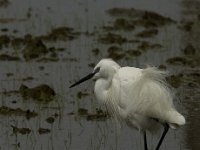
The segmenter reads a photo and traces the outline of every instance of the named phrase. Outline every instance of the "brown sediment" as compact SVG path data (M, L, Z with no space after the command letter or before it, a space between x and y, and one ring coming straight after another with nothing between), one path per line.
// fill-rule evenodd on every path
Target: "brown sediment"
M176 56L178 57L175 57L167 59L167 63L175 65L184 65L188 64L188 60L184 57Z
M19 22L27 21L27 19L25 18L20 19L12 18L0 18L0 23L4 24L8 23Z
M141 55L142 54L141 51L132 49L128 50L126 52L128 55L134 57L132 56L136 56L136 57Z
M104 111L100 109L96 109L96 112L94 113L89 113L87 109L83 108L79 108L78 110L78 114L80 117L84 117L89 121L104 121L109 118L110 118L110 115L106 112L104 112ZM72 113L69 113L69 115L74 115L74 112L70 112Z
M48 50L44 43L40 40L36 39L33 39L31 35L30 37L27 37L26 42L25 48L22 50L23 56L24 57L26 61L37 58L44 55L48 53Z
M20 79L23 81L27 81L34 80L34 78L30 76Z
M180 87L183 82L183 74L179 74L177 75L172 75L166 78L167 82L173 87L176 88Z
M25 45L25 41L24 38L15 38L11 40L11 46L15 49L21 49L23 45L24 46Z
M79 37L79 33L74 31L73 28L65 27L59 27L51 30L50 33L44 35L38 36L32 36L31 34L27 34L23 37L18 37L5 35L1 35L0 38L0 49L7 47L5 48L11 47L18 52L14 51L15 55L20 52L25 61L29 61L34 60L47 62L45 61L57 61L59 60L58 55L59 52L62 52L66 49L61 47L60 48L52 47L47 47L48 42L56 41L61 40L70 41ZM5 60L12 59L11 57L5 58L3 56L2 60Z
M181 24L177 27L180 29L185 31L190 32L194 24L194 22L190 21L185 22L187 21L181 21Z
M158 69L165 70L167 69L166 65L164 65L162 64L158 66Z
M43 66L39 66L40 71L41 70L44 70L46 68Z
M6 76L9 77L15 75L12 73L6 73Z
M108 57L114 59L114 60L118 60L124 58L125 56L125 54L123 50L122 49L122 48L116 46L112 46L110 47L109 47L107 51L108 53Z
M79 108L78 111L78 115L80 116L84 116L88 115L88 110L84 108Z
M157 13L151 11L139 10L132 8L112 8L107 11L111 16L116 17L123 17L129 19L129 21L130 23L135 25L136 26L143 26L148 28L149 27L158 27L166 25L171 23L175 23L177 22L168 17L165 17Z
M185 55L195 55L196 53L196 49L190 44L186 46L183 50L183 51Z
M10 1L8 0L1 0L0 3L0 7L7 7L10 3Z
M4 32L8 32L8 28L2 28L1 31Z
M62 61L66 61L75 62L79 61L75 58L63 58Z
M89 94L85 92L81 92L81 91L77 93L77 98L81 99L82 98L89 95Z
M8 47L8 46L10 42L10 37L7 35L1 35L0 38L0 49L2 49L4 47Z
M68 40L70 41L77 38L80 33L76 32L74 32L74 29L69 27L63 26L65 27L60 27L52 29L49 34L42 36L38 37L41 39L47 41L55 41L60 40L67 41L65 40L69 41Z
M47 122L50 124L54 123L55 119L54 117L49 117L46 119L46 123Z
M109 47L107 51L108 53L108 57L113 59L116 60L123 59L123 58L127 59L131 59L131 58L140 56L142 53L141 51L133 49L125 50L124 50L120 47L114 46L110 46L112 47Z
M39 128L38 130L39 134L45 134L50 133L50 129L43 128Z
M19 133L23 135L28 134L32 131L28 128L19 128L12 125L10 126L13 128L13 132L14 134L18 134Z
M141 32L135 35L138 37L145 38L147 38L152 37L158 34L158 30L156 29L147 29L145 30L144 30Z
M127 39L118 34L110 33L108 33L104 35L99 35L98 41L101 43L106 44L112 44L117 43L115 44L120 44L120 45L127 42Z
M97 48L93 49L92 50L92 51L95 57L96 56L99 54L100 50Z
M15 56L11 56L7 54L0 54L0 61L18 61L21 59L19 57Z
M96 113L94 114L90 114L87 116L87 120L90 121L104 121L108 119L109 117L110 119L110 115L106 112L104 112L104 111L100 109L96 109Z
M37 62L47 62L52 61L50 62L55 62L59 61L59 58L55 57L45 57L38 59Z
M55 91L47 85L46 84L42 84L32 88L28 88L28 87L22 84L20 87L19 92L20 90L20 93L24 99L33 98L31 99L37 100L43 102L48 102L52 100L53 100L53 99L55 96Z
M142 50L146 51L144 50L154 49L158 49L162 48L162 45L160 44L153 44L146 41L142 41L138 46L137 49Z
M134 30L135 28L134 22L124 18L116 18L118 19L114 20L113 25L109 26L104 26L103 29L107 31L117 30L130 31Z
M88 66L92 68L94 68L96 64L94 63L89 63Z
M15 109L4 106L1 106L0 109L0 115L5 115L12 116L10 115L19 116L24 116L29 119L29 118L36 117L38 114L36 112L28 110L23 110L19 108L17 108Z

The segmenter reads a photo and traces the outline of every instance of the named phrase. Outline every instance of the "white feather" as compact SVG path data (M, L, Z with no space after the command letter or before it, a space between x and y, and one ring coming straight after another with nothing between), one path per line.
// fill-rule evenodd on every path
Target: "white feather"
M147 130L151 131L154 130L157 123L157 121L169 124L172 129L185 124L185 118L179 113L178 113L173 104L173 95L165 81L166 72L161 71L154 67L149 67L145 69L141 69L132 67L121 67L116 63L110 59L104 59L99 62L95 68L100 67L100 71L95 77L97 80L95 84L95 94L98 100L106 104L107 108L116 119L120 121L125 120L127 124L140 130Z

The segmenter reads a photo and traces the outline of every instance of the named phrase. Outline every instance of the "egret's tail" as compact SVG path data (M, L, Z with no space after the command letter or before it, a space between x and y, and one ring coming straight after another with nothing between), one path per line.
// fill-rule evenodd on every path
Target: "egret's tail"
M167 121L169 125L172 129L176 129L176 128L185 124L185 122L186 122L184 117L179 113L175 110L171 111L169 111L166 116L167 116Z
M179 113L178 113L174 107L173 103L174 95L172 91L170 90L169 86L166 81L165 78L167 74L165 71L161 71L154 67L148 67L142 71L142 75L140 79L137 82L132 90L132 98L134 101L132 105L130 105L129 110L134 110L134 114L136 112L140 114L142 114L149 117L149 118L153 118L157 119L162 122L168 122L171 128L175 128L177 127L185 124L185 118Z

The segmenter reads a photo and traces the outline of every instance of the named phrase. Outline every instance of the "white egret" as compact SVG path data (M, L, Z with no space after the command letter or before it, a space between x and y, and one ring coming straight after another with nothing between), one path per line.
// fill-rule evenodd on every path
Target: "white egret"
M109 111L117 120L124 121L130 126L135 128L142 132L144 137L144 149L148 150L146 135L147 130L151 132L155 130L158 130L158 126L163 125L164 127L164 131L156 147L156 150L159 150L162 142L169 128L169 127L173 129L185 124L185 119L175 108L173 104L173 95L165 81L166 72L161 71L154 67L150 67L143 69L132 67L121 67L115 62L111 59L102 59L95 67L92 73L70 86L71 88L91 78L96 79L94 91L96 98L100 101L106 104Z

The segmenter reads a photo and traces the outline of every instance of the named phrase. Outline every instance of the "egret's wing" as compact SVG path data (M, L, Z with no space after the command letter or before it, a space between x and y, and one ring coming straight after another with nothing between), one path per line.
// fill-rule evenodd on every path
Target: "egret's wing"
M135 85L141 76L142 72L141 73L142 69L130 67L124 67L120 69L119 69L117 73L114 76L112 81L112 85L110 91L110 102L114 103L115 107L119 107L118 108L121 114L125 115L124 112L125 114L127 110L129 105L131 105L134 103L135 103L133 98L132 90Z
M171 111L174 107L172 101L173 97L167 86L167 85L164 80L164 72L160 71L155 68L140 69L132 67L126 67L119 69L119 70L116 74L113 79L113 83L112 88L114 94L112 95L115 99L115 101L121 109L125 116L126 115L137 113L146 116L154 118L162 119L166 119L166 115L163 112Z

